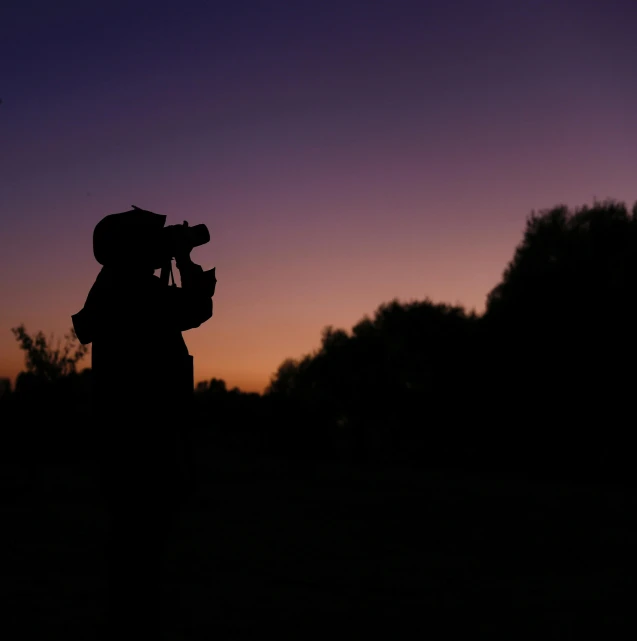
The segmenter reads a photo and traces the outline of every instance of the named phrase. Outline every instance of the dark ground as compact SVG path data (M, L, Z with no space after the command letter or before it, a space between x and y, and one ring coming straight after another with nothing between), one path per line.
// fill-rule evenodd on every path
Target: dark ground
M181 516L165 562L165 639L275 639L285 635L300 639L320 638L453 639L632 639L635 607L632 566L634 493L620 487L478 480L440 472L383 466L279 461L207 444L199 442L199 490ZM103 546L109 519L96 494L91 462L46 462L46 447L37 461L11 454L10 443L3 443L1 520L5 538L0 591L4 611L1 639L97 639L104 620L105 590Z

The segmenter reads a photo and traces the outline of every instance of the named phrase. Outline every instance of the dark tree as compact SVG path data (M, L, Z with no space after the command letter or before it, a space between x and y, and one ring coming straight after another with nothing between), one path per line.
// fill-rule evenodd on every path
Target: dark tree
M624 204L610 200L573 210L560 206L529 216L523 239L503 275L502 281L489 293L485 318L490 354L488 374L485 378L496 392L498 401L493 405L501 428L515 424L515 448L531 453L541 466L544 462L554 470L578 467L583 471L602 474L634 466L634 457L626 447L633 435L624 418L630 407L635 384L634 365L637 352L634 338L637 315L637 205L629 212Z
M81 412L89 409L91 391L90 370L84 370L81 374L77 372L78 365L87 354L88 347L80 344L74 330L70 329L63 341L52 336L47 339L42 330L32 335L27 332L26 327L22 324L11 330L25 355L25 371L20 372L16 379L15 392L13 400L20 405L25 418L31 417L35 419L42 413L50 418L64 412L65 420L74 420Z
M307 444L348 442L358 457L367 458L372 450L415 458L426 464L470 467L489 475L512 474L539 477L611 478L612 473L626 474L634 464L629 429L623 417L630 413L637 351L633 337L637 319L637 204L630 213L622 203L608 201L572 211L563 205L529 216L523 238L499 283L489 294L485 314L480 317L459 307L425 301L400 303L396 300L380 305L373 318L365 317L349 332L325 327L319 349L299 360L286 359L273 377L265 395L286 405L295 420L295 439L304 434Z
M22 324L11 329L20 347L25 353L26 372L46 381L54 381L76 372L77 364L88 354L88 346L80 344L73 327L64 337L64 344L59 338L54 348L52 345L54 338L47 339L41 330L32 336L26 331L26 327Z
M12 388L11 384L11 380L7 378L0 378L0 401L4 398L8 398L11 394Z
M462 423L461 412L451 417L447 405L466 390L474 333L478 319L461 308L435 304L428 300L402 304L395 300L379 307L373 319L365 317L349 332L328 326L323 330L320 349L298 361L290 359L281 364L266 393L296 402L301 417L298 422L314 429L313 439L349 445L352 454L358 459L367 459L406 445L406 441L418 440L439 453L442 432L449 434ZM441 431L441 419L447 423ZM454 428L448 429L453 420Z

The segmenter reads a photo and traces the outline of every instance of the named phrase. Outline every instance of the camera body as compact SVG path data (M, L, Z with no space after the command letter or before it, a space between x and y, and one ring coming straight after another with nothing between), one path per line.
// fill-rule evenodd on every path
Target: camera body
M189 253L194 248L205 244L210 241L210 235L206 224L199 224L192 227L188 226L187 221L182 225L172 225L162 228L159 232L159 240L160 250L164 258L174 258L180 253Z

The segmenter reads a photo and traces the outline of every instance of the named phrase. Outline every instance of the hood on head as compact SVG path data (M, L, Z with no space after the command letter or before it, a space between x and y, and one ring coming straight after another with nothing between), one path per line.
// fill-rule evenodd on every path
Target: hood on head
M103 266L115 264L134 258L140 247L155 233L164 227L166 220L166 216L137 208L133 206L132 210L109 215L99 221L94 230L93 237L93 252L96 259Z

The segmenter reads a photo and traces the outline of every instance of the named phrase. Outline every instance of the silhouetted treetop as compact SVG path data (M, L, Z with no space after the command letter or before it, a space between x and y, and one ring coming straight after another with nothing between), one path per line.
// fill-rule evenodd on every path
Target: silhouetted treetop
M211 394L216 395L223 394L227 393L227 386L225 380L221 379L213 378L209 381L202 381L197 384L195 391L200 394Z
M73 328L64 337L64 345L59 338L56 345L52 347L53 338L47 339L41 330L32 336L26 331L26 327L22 324L11 329L20 347L25 353L26 372L46 380L53 381L76 372L77 365L88 352L88 346L80 344Z
M265 393L273 394L308 402L311 406L340 415L351 411L354 405L362 406L362 398L375 395L388 397L406 390L426 390L431 392L435 386L441 388L452 373L459 375L460 365L471 353L469 342L473 328L477 325L478 317L460 307L434 303L429 300L401 303L395 299L379 306L373 318L365 317L348 332L328 326L323 329L320 348L300 359L287 359L280 365Z
M637 285L637 202L630 213L623 203L608 200L572 210L563 205L531 215L528 219L523 239L503 275L502 281L488 294L486 316L534 323L540 321L556 323L558 317L577 318L578 322L587 322L594 317L610 318L617 312L633 306L634 290Z

